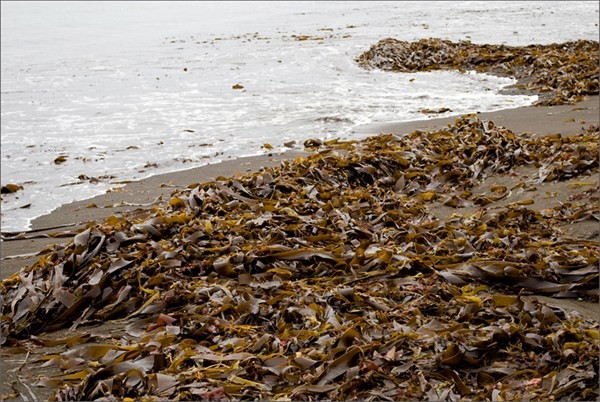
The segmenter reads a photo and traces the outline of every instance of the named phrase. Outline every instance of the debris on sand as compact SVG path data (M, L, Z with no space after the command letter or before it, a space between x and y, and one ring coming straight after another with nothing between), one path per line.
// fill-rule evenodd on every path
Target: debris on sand
M19 350L33 343L47 342L40 332L110 320L121 322L126 334L63 340L69 350L46 358L66 371L63 377L40 382L58 388L57 397L64 399L223 400L256 399L293 400L451 400L598 399L599 334L596 322L522 297L529 293L598 299L598 243L565 237L557 227L560 223L599 218L597 191L553 209L535 212L524 202L460 215L460 204L485 205L504 196L511 190L498 185L489 197L475 197L469 190L486 176L525 164L538 167L538 181L556 181L598 172L598 127L572 137L527 138L468 114L440 132L417 132L404 136L382 135L359 141L310 143L316 153L250 174L217 180L173 192L170 202L154 207L146 217L115 216L89 226L65 246L57 246L31 267L1 282L1 344ZM458 212L450 219L439 221L429 212L432 205L453 205Z
M422 39L415 42L409 42L388 38L380 41L358 57L357 61L364 67L381 69L387 71L410 72L440 70L474 71L514 77L519 81L516 87L539 93L540 99L536 105L572 104L584 99L585 95L595 95L599 94L600 50L599 41L581 40L557 44L543 45L514 46L483 44L475 44L468 41L453 42L436 38Z

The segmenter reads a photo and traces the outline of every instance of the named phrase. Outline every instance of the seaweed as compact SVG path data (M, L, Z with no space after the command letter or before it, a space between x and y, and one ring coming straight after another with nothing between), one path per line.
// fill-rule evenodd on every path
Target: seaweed
M597 95L599 91L598 77L600 72L600 49L598 41L582 40L544 45L513 46L486 44L475 44L468 41L454 42L437 38L422 39L413 43L389 38L381 40L357 58L357 63L366 68L375 68L387 71L408 72L443 70L474 71L514 77L518 80L517 88L533 91L541 96L536 105L574 104L589 95Z
M32 344L69 344L67 351L44 358L45 364L61 366L64 376L39 381L55 388L58 400L235 400L260 399L283 400L511 400L564 398L586 400L598 399L598 323L528 298L531 293L598 300L598 242L565 237L558 225L584 219L599 219L597 190L552 209L537 211L526 201L488 209L487 204L511 191L496 185L487 199L470 191L486 177L525 165L537 167L536 182L564 180L598 172L598 127L574 136L527 138L468 114L441 131L370 137L360 141L306 141L313 153L254 173L211 181L173 191L170 201L153 206L147 215L118 215L87 226L69 242L42 256L34 265L1 282L1 345L18 350ZM77 336L51 341L41 333L67 327L74 328L112 320L125 330L108 336ZM440 204L453 205L457 212L450 219L438 220L430 210ZM472 213L459 214L464 203L482 206Z

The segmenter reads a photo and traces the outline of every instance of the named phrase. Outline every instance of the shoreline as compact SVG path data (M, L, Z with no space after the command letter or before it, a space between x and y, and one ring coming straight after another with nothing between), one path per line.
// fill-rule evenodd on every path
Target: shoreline
M39 257L33 253L40 253L54 244L67 243L73 236L67 234L54 237L58 234L71 232L85 227L86 223L105 219L115 214L127 213L132 214L141 213L159 202L167 202L172 191L196 183L207 182L219 176L231 176L235 174L257 171L264 167L277 166L285 159L293 159L301 155L306 155L306 151L298 149L291 149L286 152L244 157L174 172L161 174L128 183L124 186L94 197L62 205L48 214L35 218L31 223L31 229L23 239L12 239L0 242L0 256L2 263L0 279L5 279L25 266L34 263ZM566 136L575 134L591 124L599 124L600 96L592 96L587 100L571 105L545 106L527 106L490 112L476 113L480 119L493 121L496 125L505 127L516 133L530 132L536 135L544 135L560 133ZM388 133L395 134L405 134L418 130L425 131L441 129L456 120L459 116L455 116L399 122L377 123L358 126L351 132L358 138Z
M51 237L57 233L73 231L83 228L87 222L101 221L115 214L128 213L139 213L161 202L168 202L169 196L175 189L185 187L191 184L209 181L219 176L226 176L260 170L260 168L279 165L284 159L295 158L305 152L293 149L282 154L267 154L240 158L178 171L160 174L139 180L129 182L123 186L96 196L62 205L51 212L33 219L31 223L31 230L22 232L27 238L19 239L13 238L0 242L0 256L2 263L0 279L5 279L23 267L35 262L39 256L30 254L41 252L47 247L68 242L73 236Z
M68 243L75 233L85 227L85 222L101 221L112 215L123 213L132 216L143 216L161 196L163 202L168 202L170 194L177 189L186 187L191 184L205 182L220 176L232 176L279 164L284 160L308 154L299 150L292 150L286 153L243 158L181 171L159 175L129 183L117 190L89 199L62 206L51 213L35 219L32 223L36 237L1 242L2 259L7 256L37 252L56 243ZM574 105L554 106L532 106L479 114L480 119L490 120L509 129L517 134L526 130L539 135L560 133L566 136L579 133L583 127L598 123L599 97L595 96L588 100ZM500 206L530 198L536 199L528 208L539 210L564 202L572 195L580 191L579 187L570 187L573 181L599 180L594 176L580 175L569 181L542 183L535 190L517 191L491 206ZM30 362L23 361L21 356L3 363L3 369L9 373L7 384L11 381L15 382L17 370L32 379L60 375L58 368L41 366L35 359L47 355L63 353L59 346L46 346L33 351ZM561 309L572 315L599 322L600 304L574 299L562 299L533 294L522 296L525 302L538 302ZM429 130L444 127L458 118L454 116L446 118L363 126L357 134L374 135L381 133L405 134L418 130ZM517 171L512 174L496 174L473 188L473 193L485 193L489 187L495 183L511 186L518 181L526 180L532 171ZM78 328L74 336L97 336L101 339L124 332L121 326L112 322L105 322L99 326ZM597 222L589 220L575 223L576 227L568 229L573 237L592 240L597 243L600 238ZM36 261L38 257L28 257L2 260L1 279L5 278L23 267ZM432 214L442 220L456 212L468 214L470 208L454 209L432 204ZM47 399L55 393L53 387L36 387L34 393L39 400ZM73 336L73 332L64 329L44 334L45 339L55 339ZM37 237L66 231L66 237ZM0 390L8 395L11 390L5 386ZM558 194L551 198L544 196L550 192ZM96 208L87 208L91 204L96 204Z
M525 132L531 132L537 136L560 133L564 135L573 135L580 131L582 125L597 124L600 111L600 96L595 95L586 100L570 105L540 106L535 105L506 109L490 112L475 112L480 119L493 121L497 126L503 126L518 134ZM358 126L351 132L357 135L370 135L381 133L403 134L418 130L425 131L441 129L454 122L460 115L455 115L446 117L435 117L418 120L383 123L375 123Z

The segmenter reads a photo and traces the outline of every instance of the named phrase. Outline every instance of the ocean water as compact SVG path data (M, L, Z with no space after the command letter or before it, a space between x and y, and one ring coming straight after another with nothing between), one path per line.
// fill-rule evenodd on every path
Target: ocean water
M293 141L300 145L307 138L353 138L352 127L369 123L421 119L421 108L452 108L447 115L510 108L532 104L536 97L500 95L500 89L513 83L511 79L471 73L442 72L399 74L362 70L353 60L380 39L392 37L406 41L430 37L512 45L541 44L580 39L598 39L598 2L194 2L35 2L1 2L1 184L14 183L24 186L24 191L2 196L1 231L27 230L32 219L71 201L92 197L127 181L230 159L269 152L262 145L268 142L277 152ZM54 161L63 155L65 162L58 164Z

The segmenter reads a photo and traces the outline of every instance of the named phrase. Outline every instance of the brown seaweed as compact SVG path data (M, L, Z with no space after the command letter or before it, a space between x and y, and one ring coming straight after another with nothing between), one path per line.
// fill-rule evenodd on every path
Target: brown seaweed
M468 41L453 42L436 38L422 39L415 42L408 42L390 38L381 40L357 58L360 65L369 68L376 68L388 71L408 72L442 70L475 71L515 77L519 82L516 87L539 93L540 99L536 105L573 104L588 95L597 95L599 91L598 79L600 71L600 49L598 41L582 40L544 45L513 46L485 44L475 44Z
M3 186L1 186L0 193L3 194L10 194L15 193L23 189L23 186L18 185L10 183Z
M571 137L526 138L469 114L441 131L370 137L361 141L306 141L316 153L250 174L224 178L175 191L168 203L155 205L146 217L115 216L84 228L70 243L42 256L33 266L1 282L2 315L1 344L12 347L47 342L40 332L116 319L125 329L126 335L63 339L69 350L47 358L46 364L58 364L66 374L41 382L56 387L59 399L230 400L246 399L351 400L513 400L562 398L590 400L597 398L599 333L597 323L526 298L527 293L598 299L598 242L567 238L557 225L576 220L599 218L597 190L553 209L535 211L526 201L437 220L429 209L454 198L457 212L461 203L483 203L470 190L484 178L525 164L537 167L537 182L564 180L598 172L598 127ZM509 189L495 185L491 197L503 198Z

